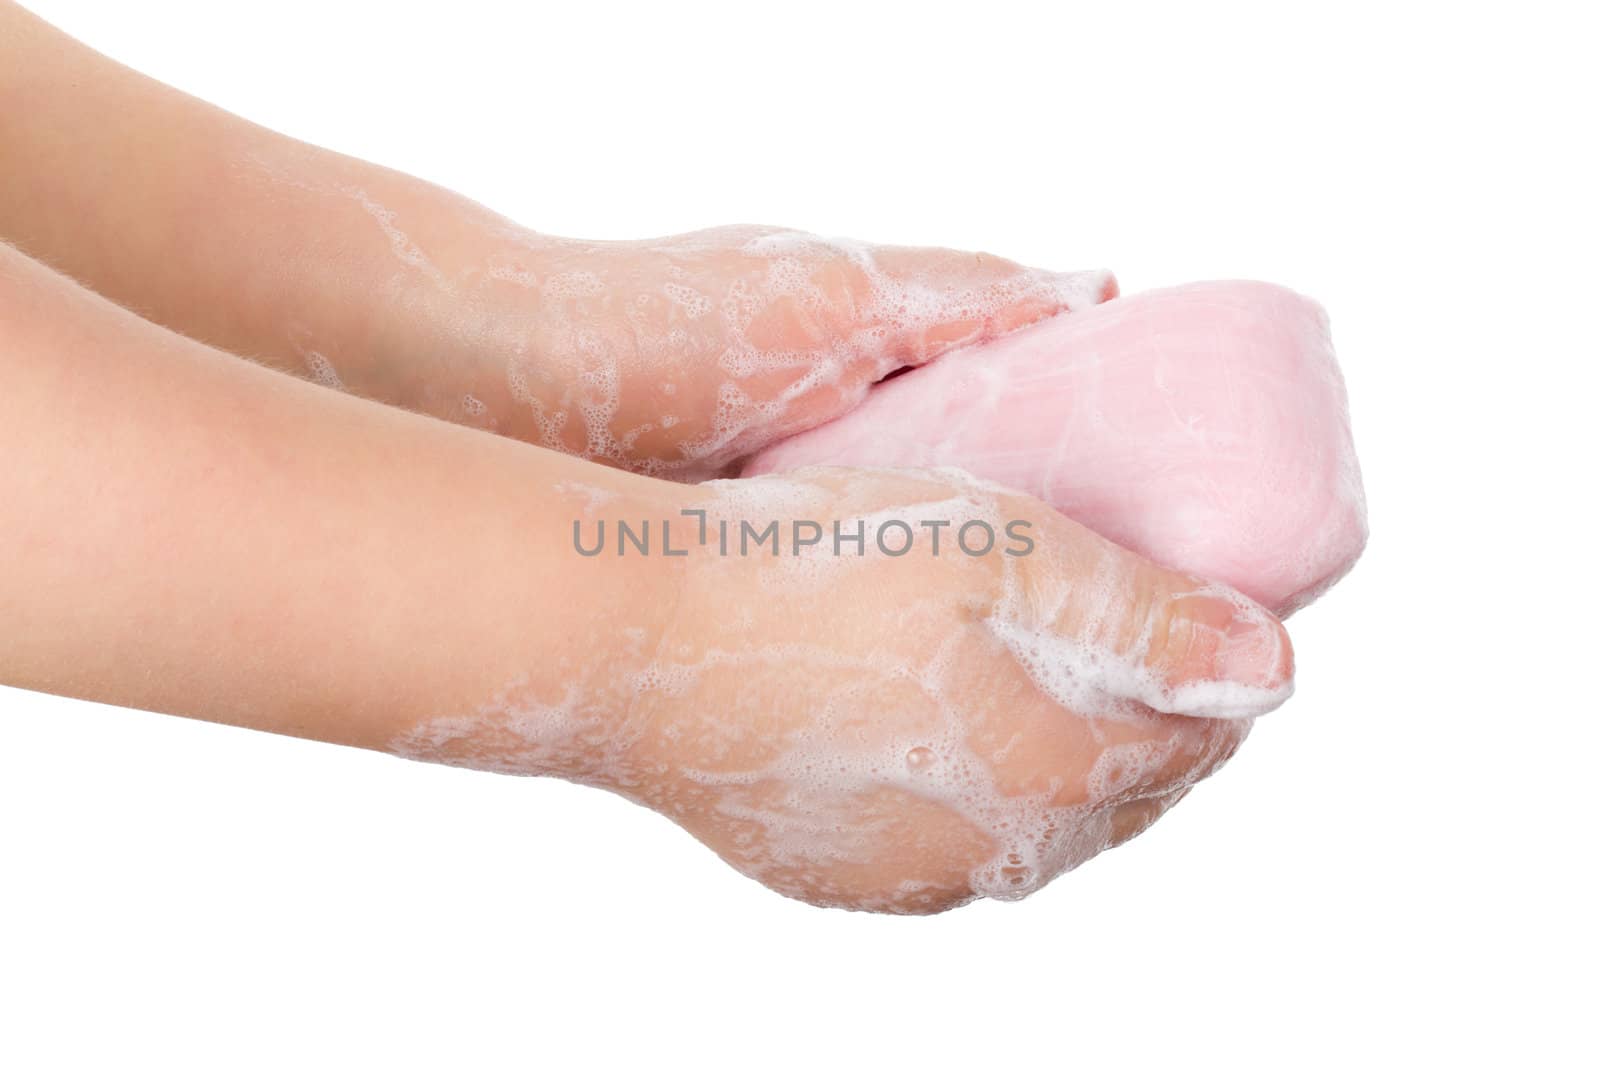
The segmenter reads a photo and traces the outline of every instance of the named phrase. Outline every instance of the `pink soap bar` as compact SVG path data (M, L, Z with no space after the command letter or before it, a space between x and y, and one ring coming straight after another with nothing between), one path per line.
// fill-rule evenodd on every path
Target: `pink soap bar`
M952 466L1039 498L1098 533L1169 568L1228 584L1284 616L1311 601L1352 567L1366 540L1365 502L1349 424L1345 388L1334 357L1325 314L1318 305L1288 290L1258 282L1205 282L1135 295L1058 317L993 342L968 348L881 383L850 414L760 452L741 471L745 477L815 465L914 467Z

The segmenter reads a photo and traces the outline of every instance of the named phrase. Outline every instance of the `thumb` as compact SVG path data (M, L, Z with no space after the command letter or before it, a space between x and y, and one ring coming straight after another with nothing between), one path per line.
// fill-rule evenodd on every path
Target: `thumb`
M1114 276L1106 270L1055 272L1026 267L994 255L937 248L877 246L869 254L880 286L879 305L886 309L886 346L902 366L918 366L953 349L997 337L1065 311L1079 310L1116 297L1118 290Z
M1271 612L1229 588L1218 585L1204 585L1186 592L1171 594L1156 605L1144 629L1145 641L1129 649L1159 683L1154 710L1206 718L1251 718L1277 708L1292 694L1294 673L1293 650L1285 628Z
M1294 654L1286 630L1271 612L1230 588L1170 572L1069 522L1067 551L1049 553L1043 539L991 620L991 628L1009 646L1043 690L1068 708L1091 714L1131 700L1158 712L1203 718L1250 719L1280 706L1293 692Z

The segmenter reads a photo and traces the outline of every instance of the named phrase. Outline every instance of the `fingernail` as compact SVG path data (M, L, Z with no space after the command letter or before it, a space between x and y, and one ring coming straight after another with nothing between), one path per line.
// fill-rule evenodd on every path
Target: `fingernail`
M1104 302L1120 296L1120 286L1113 273L1108 270L1098 272L1104 276L1099 289L1099 302Z
M1255 604L1238 605L1216 644L1214 668L1209 679L1188 682L1174 688L1171 712L1199 717L1226 718L1252 718L1280 706L1293 693L1293 652L1286 631L1272 614Z
M1265 610L1252 605L1249 609L1236 613L1229 624L1218 652L1219 678L1246 685L1275 687L1289 680L1292 674L1292 650L1283 627Z

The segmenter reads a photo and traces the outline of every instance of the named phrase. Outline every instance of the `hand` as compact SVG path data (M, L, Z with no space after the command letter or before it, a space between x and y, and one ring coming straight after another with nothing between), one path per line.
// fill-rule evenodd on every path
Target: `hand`
M1116 293L1111 275L1099 271L1059 274L1026 268L998 257L940 249L875 246L765 227L734 226L648 241L597 242L544 238L488 217L466 214L455 225L477 229L482 236L431 243L470 246L476 258L454 257L447 268L428 260L402 265L427 277L412 282L450 291L446 302L486 329L466 331L466 345L442 337L428 341L456 354L448 358L403 360L428 366L400 403L593 460L678 480L697 480L729 472L763 446L838 417L859 403L872 383L962 345L997 337L1056 313L1091 305ZM397 354L416 344L398 333L381 346L393 379ZM407 243L403 255L418 258L422 246Z
M705 520L708 544L698 545L698 515L672 527L673 548L694 551L668 625L629 633L625 604L600 612L586 641L621 640L625 653L561 665L470 714L425 720L396 741L394 750L409 756L513 773L559 775L620 792L673 818L743 872L782 892L816 904L905 912L933 912L982 896L1019 898L1097 853L1135 836L1233 753L1256 715L1288 697L1293 658L1284 630L1268 612L1230 591L1161 570L1028 498L948 474L820 470L684 489ZM602 519L614 538L618 518L633 522L626 502L595 497L582 535L589 548ZM995 532L992 550L969 556L957 538L970 521ZM849 534L862 522L865 555L833 552L832 522ZM776 521L778 539L740 555L742 521L759 534ZM817 520L824 540L795 554L793 523ZM906 542L897 518L914 533L908 553L887 556ZM974 526L964 543L981 548L984 530ZM938 555L929 534L943 519ZM717 550L728 522L729 555Z

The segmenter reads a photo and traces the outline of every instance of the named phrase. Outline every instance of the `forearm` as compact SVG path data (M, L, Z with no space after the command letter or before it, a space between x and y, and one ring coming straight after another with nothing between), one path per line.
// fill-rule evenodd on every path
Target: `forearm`
M418 367L429 358L449 359L462 350L462 335L480 334L493 320L458 280L474 266L517 243L495 231L522 232L466 199L409 176L292 140L208 105L105 58L9 3L0 2L0 159L0 238L153 321L215 346L312 378L336 364L341 384L360 394L421 408L427 386L449 391L439 367Z
M675 510L691 490L611 471L309 385L152 327L0 244L0 584L0 683L381 749L427 716L470 712L512 685L559 688L563 660L629 658L604 606L629 603L629 626L648 635L661 625L676 601L676 560L575 559L570 540L575 501L560 483L600 487L639 515Z

